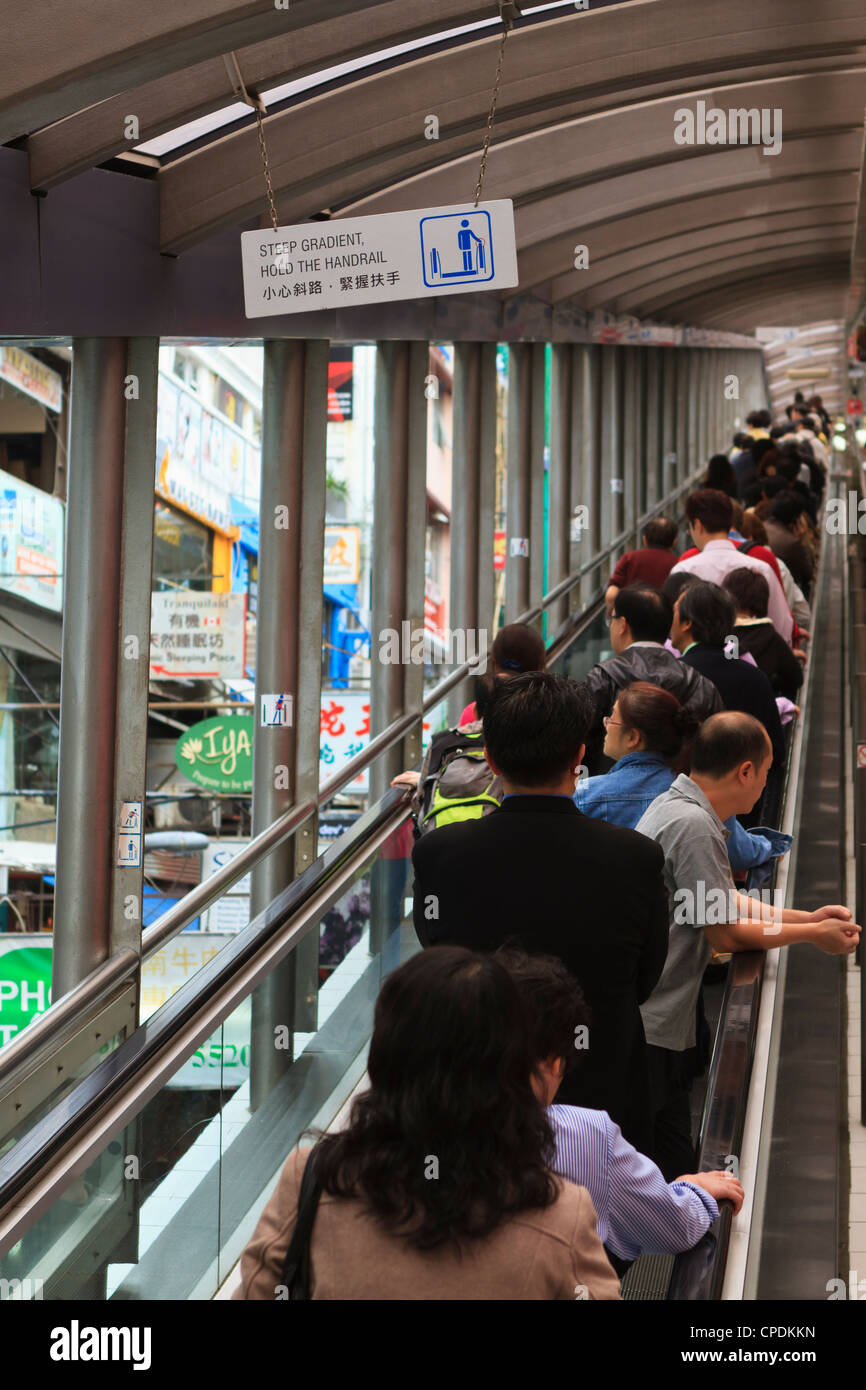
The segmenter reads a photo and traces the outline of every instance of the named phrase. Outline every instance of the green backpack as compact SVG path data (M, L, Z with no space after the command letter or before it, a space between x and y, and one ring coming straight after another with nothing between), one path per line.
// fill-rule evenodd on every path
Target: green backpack
M479 818L499 806L502 795L501 779L490 769L483 752L483 736L481 720L460 729L449 729L434 736L427 754L415 798L416 820L416 837L446 825Z

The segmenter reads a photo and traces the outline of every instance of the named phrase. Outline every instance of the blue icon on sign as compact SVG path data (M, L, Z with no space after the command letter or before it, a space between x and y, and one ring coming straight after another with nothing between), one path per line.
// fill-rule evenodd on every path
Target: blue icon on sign
M431 287L443 285L474 284L493 279L494 273L491 220L488 211L481 210L464 213L442 214L420 219L420 230L424 284Z

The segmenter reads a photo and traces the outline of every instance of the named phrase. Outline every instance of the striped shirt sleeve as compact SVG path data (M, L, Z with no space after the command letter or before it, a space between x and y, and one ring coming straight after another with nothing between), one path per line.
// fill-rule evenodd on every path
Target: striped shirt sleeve
M701 1188L685 1182L666 1183L659 1168L624 1139L619 1128L605 1112L561 1105L549 1108L556 1139L555 1172L590 1191L598 1216L598 1235L607 1246L623 1259L635 1259L642 1253L678 1253L694 1246L718 1217L718 1207L712 1196Z

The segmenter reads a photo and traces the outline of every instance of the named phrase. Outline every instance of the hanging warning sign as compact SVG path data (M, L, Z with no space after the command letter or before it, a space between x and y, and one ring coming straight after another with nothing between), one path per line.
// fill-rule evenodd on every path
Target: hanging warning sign
M497 200L478 205L439 207L278 228L277 232L258 230L241 233L246 317L252 317L517 286L518 282L513 206L511 200Z

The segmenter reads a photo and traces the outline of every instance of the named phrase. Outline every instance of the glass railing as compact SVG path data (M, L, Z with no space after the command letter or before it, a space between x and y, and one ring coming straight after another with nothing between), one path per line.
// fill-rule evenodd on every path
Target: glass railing
M240 1255L288 1153L308 1128L327 1126L364 1073L376 997L384 974L419 949L411 918L411 828L407 801L391 792L391 827L385 840L348 875L340 872L340 863L364 842L364 823L378 812L373 807L282 897L303 896L305 879L331 865L330 887L304 931L319 935L320 981L317 1030L310 1034L256 1030L251 990L195 1048L187 1048L152 1095L105 1134L81 1171L62 1182L51 1204L7 1250L0 1223L0 1279L23 1281L21 1288L39 1287L43 1298L110 1299L210 1299ZM184 998L202 988L204 976L241 949L243 932L165 1001L121 1051L120 1066L183 1009ZM572 642L588 665L602 656L608 630L595 613L576 626ZM147 977L147 988L159 988L159 955ZM9 1169L0 1158L0 1211ZM553 668L562 671L568 650ZM177 938L168 949L192 939Z
M143 1049L171 1046L171 1015L183 1019L184 993L192 997L202 982L192 979L115 1054L116 1070L104 1066L90 1077L95 1093L120 1087L120 1068L130 1071L129 1087L142 1086L141 1103L105 1129L95 1151L60 1182L49 1206L7 1247L0 1224L0 1279L47 1299L183 1300L212 1297L248 1239L261 1206L289 1151L308 1128L327 1126L363 1074L375 1003L383 975L420 948L411 925L409 886L411 834L407 810L392 793L391 831L377 849L348 873L341 871L337 845L330 850L332 887L300 910L305 933L317 932L325 958L332 951L337 963L326 971L319 991L318 1029L312 1035L255 1024L251 989L195 1049L184 1045L153 1095L134 1062ZM22 1148L51 1149L51 1118L32 1129ZM0 1160L0 1201L14 1166L14 1152ZM86 1111L86 1087L76 1088L69 1107ZM355 903L347 918L334 912L337 902ZM363 825L350 838L364 843ZM294 920L290 913L280 929L289 930ZM266 924L266 913L249 930Z

